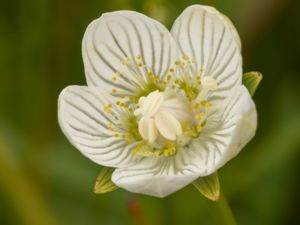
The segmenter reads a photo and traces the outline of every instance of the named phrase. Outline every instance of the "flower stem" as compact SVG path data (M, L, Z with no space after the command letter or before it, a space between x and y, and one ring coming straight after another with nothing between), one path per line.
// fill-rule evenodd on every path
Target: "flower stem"
M214 202L212 202L213 214L216 224L229 225L237 225L234 215L231 208L230 207L224 194L225 193L221 193L220 198L218 201Z

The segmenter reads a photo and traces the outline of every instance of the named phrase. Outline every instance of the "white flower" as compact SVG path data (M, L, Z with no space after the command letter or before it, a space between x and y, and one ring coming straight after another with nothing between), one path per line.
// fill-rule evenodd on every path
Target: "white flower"
M255 134L257 119L255 105L247 90L241 83L242 69L241 46L239 36L229 19L212 7L197 5L186 8L175 22L170 32L160 23L139 13L130 11L118 11L104 14L89 25L83 39L82 48L85 71L88 86L69 86L62 91L59 97L58 117L61 128L71 143L85 156L100 165L116 168L112 176L112 181L118 186L133 192L162 197L170 194L187 185L199 177L208 175L214 172L235 156Z

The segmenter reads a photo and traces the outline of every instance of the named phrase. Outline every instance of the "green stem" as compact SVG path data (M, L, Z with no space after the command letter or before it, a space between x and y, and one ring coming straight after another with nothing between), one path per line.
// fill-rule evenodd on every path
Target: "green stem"
M224 194L225 193L221 193L220 199L218 201L214 202L212 202L213 214L216 224L229 225L237 225L234 215L231 208L230 207Z

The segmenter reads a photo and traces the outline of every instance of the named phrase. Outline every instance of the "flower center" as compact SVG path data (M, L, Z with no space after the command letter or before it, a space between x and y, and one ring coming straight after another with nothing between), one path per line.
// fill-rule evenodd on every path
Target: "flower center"
M155 141L160 141L163 139L170 141L175 141L182 135L183 131L183 124L189 119L188 104L182 99L175 95L170 93L162 92L155 90L145 97L140 97L138 104L139 108L134 111L135 116L137 116L138 120L138 128L142 138L152 145Z

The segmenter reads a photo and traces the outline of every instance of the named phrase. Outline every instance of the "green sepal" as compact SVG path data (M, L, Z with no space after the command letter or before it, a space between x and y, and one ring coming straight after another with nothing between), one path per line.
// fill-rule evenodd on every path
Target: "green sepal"
M201 177L196 180L192 183L198 191L202 194L207 198L213 201L218 201L220 197L220 185L218 175L218 173L216 172L206 177Z
M111 177L114 170L114 168L104 167L103 167L100 172L97 178L94 188L94 193L99 194L103 194L114 191L114 190L118 189L118 185L117 187L111 180Z
M256 90L262 79L262 74L259 72L248 72L243 75L242 83L248 90L251 96L253 96Z

